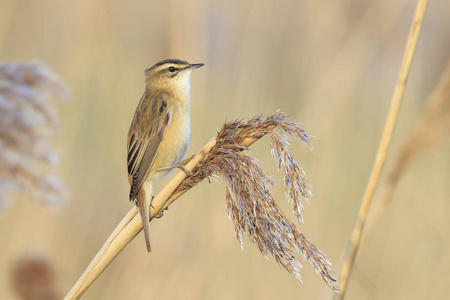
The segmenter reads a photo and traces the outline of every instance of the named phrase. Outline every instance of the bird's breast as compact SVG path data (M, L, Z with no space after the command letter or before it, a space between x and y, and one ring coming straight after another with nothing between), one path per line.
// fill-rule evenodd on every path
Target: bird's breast
M154 163L153 166L158 168L178 164L184 157L187 151L190 141L190 121L189 108L184 109L176 106L174 106L169 109L170 119L162 140L161 145ZM155 175L159 177L168 173L170 170L166 171L156 172Z

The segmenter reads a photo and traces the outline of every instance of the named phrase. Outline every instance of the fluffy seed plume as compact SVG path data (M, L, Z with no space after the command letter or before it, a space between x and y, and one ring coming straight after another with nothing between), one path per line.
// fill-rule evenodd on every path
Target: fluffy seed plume
M273 197L270 190L274 182L257 164L255 160L243 151L248 149L242 143L250 138L258 139L267 134L271 135L271 151L278 167L284 169L284 185L286 194L292 205L293 214L299 222L303 222L302 213L302 201L306 201L311 193L309 184L302 169L295 160L289 151L289 144L285 136L293 137L310 147L310 137L298 124L286 122L287 115L280 113L275 113L266 118L260 116L249 120L226 122L218 132L216 144L210 152L197 166L193 171L193 175L188 177L173 194L177 195L192 187L207 177L214 176L222 176L226 186L226 205L228 214L234 225L236 236L242 247L243 236L247 234L251 242L256 244L263 256L267 257L271 256L292 275L301 281L300 269L302 266L294 254L301 254L316 270L323 280L332 290L337 291L335 285L336 281L332 276L331 264L325 256L311 241L298 231L296 225L287 218Z
M158 216L162 216L163 211L187 191L206 178L215 177L222 177L226 187L226 207L235 229L235 233L242 247L243 236L247 235L265 257L273 256L277 263L301 281L300 270L302 266L295 256L301 255L312 265L323 280L336 293L336 281L332 276L331 263L317 247L297 229L296 225L286 217L271 194L270 189L274 182L263 171L251 157L245 154L245 149L267 134L272 136L272 152L279 167L284 169L285 193L292 203L293 213L298 221L302 221L302 203L310 194L310 186L305 178L304 173L289 151L286 137L291 136L310 146L310 137L298 124L286 122L287 114L276 113L266 117L259 116L248 120L226 122L213 138L195 155L184 164L185 170L191 173L186 177L186 172L178 171L171 180L154 198L152 203L151 220ZM117 226L89 265L66 296L67 299L79 298L112 261L142 229L142 222L136 216L138 212L134 206Z
M56 162L57 156L53 149L52 137L60 124L57 111L49 100L50 95L60 99L66 98L68 92L66 88L54 73L38 62L30 63L0 63L0 209L9 203L8 198L10 194L25 190L31 192L33 198L41 199L46 203L55 205L61 202L65 197L65 190L59 178L43 171L45 167Z

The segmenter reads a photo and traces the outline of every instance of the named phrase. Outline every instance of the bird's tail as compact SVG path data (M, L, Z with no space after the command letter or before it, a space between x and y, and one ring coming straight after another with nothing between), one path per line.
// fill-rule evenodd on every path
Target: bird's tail
M136 203L138 207L141 217L143 225L144 233L145 238L148 252L151 252L150 237L150 230L149 226L150 216L150 210L151 189L150 191L146 191L142 188L141 188L136 197ZM148 193L148 195L145 194Z

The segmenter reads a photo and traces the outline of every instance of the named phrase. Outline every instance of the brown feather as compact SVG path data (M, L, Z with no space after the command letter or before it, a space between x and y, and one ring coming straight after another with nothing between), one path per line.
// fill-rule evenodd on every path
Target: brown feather
M145 180L154 162L160 147L167 125L167 119L169 115L167 109L167 102L165 94L153 94L147 89L142 97L131 125L128 137L128 172L132 177L132 183L130 193L130 200L134 200L138 192Z

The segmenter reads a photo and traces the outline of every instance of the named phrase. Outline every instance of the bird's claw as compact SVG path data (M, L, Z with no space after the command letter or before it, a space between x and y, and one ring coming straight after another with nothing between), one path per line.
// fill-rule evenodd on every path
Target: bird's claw
M157 218L158 218L158 219L163 217L165 209L166 210L168 210L168 207L167 207L163 209L159 214L154 217Z
M195 173L188 171L180 162L180 164L176 166L176 167L180 169L188 176L191 176Z

